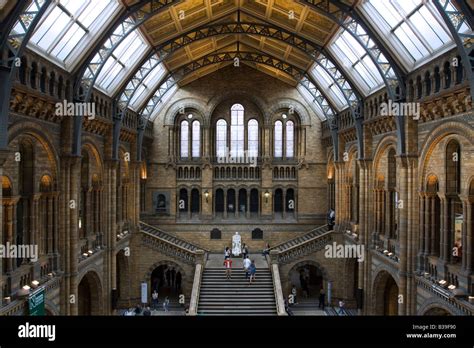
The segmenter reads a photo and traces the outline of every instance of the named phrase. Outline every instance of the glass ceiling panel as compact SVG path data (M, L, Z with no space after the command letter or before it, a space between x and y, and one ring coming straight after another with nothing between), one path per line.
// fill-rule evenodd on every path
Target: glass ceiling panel
M97 36L98 33L102 31L113 18L115 14L121 6L117 0L60 0L52 2L44 16L27 45L69 70L79 61L86 49ZM20 30L20 28L15 28L15 30Z
M310 72L310 73L314 80L318 82L321 86L323 88L328 92L328 96L332 102L338 109L340 111L349 106L346 101L342 92L334 81L325 70L319 65L315 64L313 69Z
M126 37L112 53L105 63L103 68L97 78L96 82L96 86L109 95L113 95L117 89L127 76L139 63L140 59L145 53L149 46L142 37L138 30L135 30ZM98 53L92 61L95 62L100 62L99 55ZM121 30L119 27L117 30Z
M404 64L406 68L410 70L434 57L438 53L450 45L453 41L450 34L439 13L432 3L428 1L416 0L392 0L388 1L372 0L367 0L360 6L365 15L381 34L381 37L389 43L395 53L399 55L400 59ZM462 31L469 31L468 27L464 24ZM451 2L448 7L452 7Z
M160 113L164 106L171 97L175 94L178 89L178 85L174 85L164 94L161 100L155 108L151 115L150 119L153 121L158 115Z
M335 36L333 40L329 45L329 49L335 58L354 82L358 85L365 95L372 93L383 85L383 79L374 63L366 51L350 33L341 28L339 32ZM372 40L369 40L369 47L375 46ZM357 30L362 31L360 25Z
M326 118L323 111L320 107L318 103L314 100L314 98L311 94L306 88L301 85L297 85L297 89L310 106L312 109L321 120L326 120Z
M151 97L152 92L158 85L160 81L165 75L166 71L163 65L160 64L153 69L139 86L136 91L130 102L130 106L133 110L137 111L137 110L143 103L147 97Z

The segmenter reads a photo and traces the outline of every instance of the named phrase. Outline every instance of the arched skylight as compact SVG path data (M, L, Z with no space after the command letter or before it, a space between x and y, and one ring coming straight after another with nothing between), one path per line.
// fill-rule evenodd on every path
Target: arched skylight
M351 34L342 28L341 28L328 47L333 56L338 60L340 64L344 69L361 88L365 95L371 94L382 86L384 82L380 72L367 52ZM367 39L370 47L376 46L371 39ZM363 30L360 25L357 29L361 34L364 34Z
M160 82L163 77L165 76L166 70L161 63L153 68L147 76L137 88L130 102L130 107L136 112L140 106L144 103L146 99L150 97L152 92L157 86Z
M79 59L93 41L97 38L97 34L101 32L114 17L120 7L118 0L59 0L53 2L47 10L40 23L29 41L29 47L44 55L54 60L67 69L71 68Z
M324 121L326 118L323 111L320 107L318 103L316 102L311 94L304 86L298 84L297 89L318 117L320 119Z
M315 64L313 68L310 73L314 80L318 82L321 88L324 88L332 102L338 109L340 111L348 107L347 102L341 90L335 82L327 72L319 65Z
M115 93L117 88L123 81L132 69L136 67L148 48L149 44L145 41L138 29L128 35L115 49L112 54L105 63L103 68L97 78L96 85L107 94L111 95ZM98 53L91 62L100 62L100 53Z
M367 19L372 22L380 33L384 40L388 41L395 54L399 55L406 68L411 70L416 66L439 53L452 44L452 39L448 30L437 10L431 2L420 0L393 0L389 1L369 0L363 3L361 8ZM469 30L468 26L464 25L461 29L463 32ZM449 5L453 9L452 4Z

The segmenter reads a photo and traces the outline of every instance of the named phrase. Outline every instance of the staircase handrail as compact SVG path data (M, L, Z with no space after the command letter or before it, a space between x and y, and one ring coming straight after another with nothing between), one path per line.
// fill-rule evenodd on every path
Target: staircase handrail
M193 316L197 315L202 278L204 272L206 261L208 257L208 253L198 249L197 254L203 257L198 258L196 263L194 276L192 289L190 301L189 311L188 315Z
M274 250L270 252L272 256L267 254L265 257L272 275L272 282L273 286L276 305L277 313L278 316L286 316L288 315L285 309L285 305L284 300L283 293L281 285L281 280L279 272L278 263L276 262L272 262L272 258L275 260L278 260L273 257L278 253Z
M184 242L196 248L196 250L192 250L176 244L160 236L146 231L141 228L140 229L141 232L149 235L159 239L165 242L183 250L185 250L191 253L195 253L198 250L202 250L206 252L206 253L210 251L206 249L182 239L179 238L160 229L154 226L148 224L144 222L140 221L140 225L144 225L169 236L176 239L176 240Z
M329 225L322 225L317 227L316 227L307 232L296 237L288 240L270 248L270 250L278 250L281 246L299 238L304 237L304 236L313 232L319 229L322 229L328 226ZM318 236L320 236L319 234ZM301 244L303 244L302 242Z

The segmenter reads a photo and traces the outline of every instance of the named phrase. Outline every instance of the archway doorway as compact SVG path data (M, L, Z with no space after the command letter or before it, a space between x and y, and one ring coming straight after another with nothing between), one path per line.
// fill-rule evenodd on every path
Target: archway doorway
M78 289L78 314L83 316L98 315L102 315L102 290L99 278L94 272L90 271L83 277L79 284Z
M438 307L434 307L429 309L422 315L427 316L451 316L451 313L446 310L446 309Z
M303 263L297 265L290 270L289 274L290 288L294 285L297 290L297 295L301 298L307 298L314 299L319 297L319 293L321 289L324 285L323 273L320 268L312 264L306 263L308 264Z
M376 277L374 282L375 302L375 313L373 314L380 315L388 315L386 316L398 315L398 299L399 291L398 286L395 280L389 273L385 271L381 271Z
M122 307L120 306L125 304L123 302L127 300L129 296L130 280L128 263L128 259L125 255L125 251L122 250L116 254L116 293L114 301L117 307Z
M157 267L152 271L151 276L151 292L156 290L159 294L159 298L162 299L167 296L171 299L177 299L179 295L182 291L183 279L183 274L182 270L175 265L171 263L169 264L163 264Z

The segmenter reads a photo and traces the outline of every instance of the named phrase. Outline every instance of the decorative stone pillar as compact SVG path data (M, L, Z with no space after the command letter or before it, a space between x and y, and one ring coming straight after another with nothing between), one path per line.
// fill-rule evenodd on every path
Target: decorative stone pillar
M462 258L461 269L464 274L469 275L472 268L472 223L472 203L469 198L469 196L461 196L463 212L464 221L463 222L462 239L461 243L462 247Z
M408 156L397 156L397 174L399 175L398 186L400 195L399 197L404 203L403 209L400 209L399 230L399 241L400 245L399 258L399 268L398 272L399 278L399 295L402 299L398 305L398 315L407 315L407 281L408 245L407 247L408 239L408 211L407 203L409 199L408 187L409 183L408 166ZM388 228L388 221L386 225Z
M71 211L70 222L70 254L71 260L69 272L71 276L70 293L76 294L76 300L71 304L70 311L70 315L78 315L78 277L79 239L78 217L79 207L77 207ZM81 176L80 166L81 162L81 157L70 157L70 165L71 169L70 182L70 196L76 203L79 202L79 192Z

